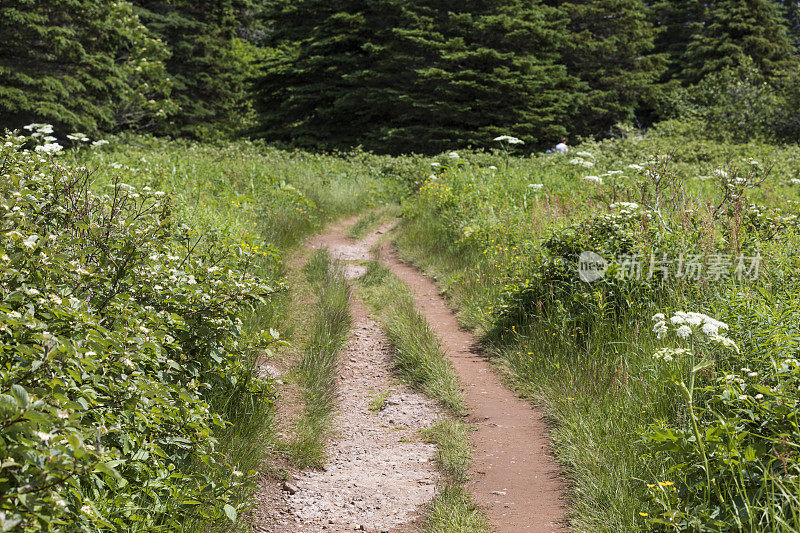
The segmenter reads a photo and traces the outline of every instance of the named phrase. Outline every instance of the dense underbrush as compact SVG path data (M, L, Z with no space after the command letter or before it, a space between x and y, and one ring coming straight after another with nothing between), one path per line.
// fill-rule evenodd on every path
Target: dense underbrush
M133 530L137 531L224 530L233 525L247 505L256 470L270 453L290 453L271 428L273 387L255 371L255 360L269 356L284 326L287 281L283 278L282 256L287 249L326 222L399 197L415 186L407 177L418 174L421 159L396 160L357 153L341 157L284 152L245 142L213 145L130 136L92 143L83 135L71 134L74 146L66 150L50 140L50 125L32 125L27 136L6 135L0 153L0 452L0 521L3 530Z

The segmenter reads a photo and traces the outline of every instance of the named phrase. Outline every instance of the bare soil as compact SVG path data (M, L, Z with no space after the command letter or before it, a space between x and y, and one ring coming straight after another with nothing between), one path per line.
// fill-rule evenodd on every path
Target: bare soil
M389 343L379 326L367 313L362 303L355 299L350 302L353 325L344 353L340 356L337 386L337 412L334 419L335 436L328 446L328 456L325 469L296 472L286 484L272 477L265 479L257 498L258 507L252 520L257 531L283 532L298 531L412 531L432 498L439 476L435 464L435 446L421 441L420 430L431 425L444 415L435 402L397 382L392 373L392 357ZM343 235L351 219L308 241L308 248L327 247L334 258L344 261L369 260L369 251L385 228L374 231L358 242ZM356 277L364 273L361 265L347 265L347 276ZM388 392L380 411L371 410L375 397Z
M438 335L462 385L469 421L478 427L471 439L475 457L468 488L476 501L485 511L495 531L502 533L566 531L566 486L557 462L551 452L547 426L541 412L533 408L503 385L488 360L481 352L477 339L471 333L460 328L456 316L447 306L434 282L415 268L401 261L393 247L386 243L381 247L381 262L414 291L417 307Z
M439 478L434 462L435 446L420 441L419 430L428 427L445 414L435 402L399 383L393 376L390 346L378 324L369 316L361 302L353 298L350 305L354 325L340 360L338 382L338 408L334 423L337 437L328 446L328 460L323 470L296 472L287 484L267 477L257 498L258 506L253 518L256 531L285 532L304 531L416 531ZM474 335L460 328L455 314L447 307L434 282L415 268L401 261L392 246L384 242L380 247L380 260L414 291L417 306L438 336L462 384L469 422L477 427L470 437L475 458L467 488L486 513L495 532L502 533L566 531L566 484L550 449L548 429L541 413L505 387L482 352ZM370 250L391 226L384 226L357 241L345 236L345 231L356 219L350 219L311 239L306 245L312 249L327 247L333 257L345 262L370 260ZM346 263L346 276L354 279L366 271L362 265ZM370 408L376 395L389 391L382 409L374 413Z

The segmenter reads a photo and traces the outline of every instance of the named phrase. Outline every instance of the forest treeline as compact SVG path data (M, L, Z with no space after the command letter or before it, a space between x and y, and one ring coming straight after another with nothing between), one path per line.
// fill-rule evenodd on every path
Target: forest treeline
M587 0L583 1L527 0L383 0L330 2L317 0L117 0L0 0L0 127L15 129L32 122L49 122L60 130L89 133L131 130L202 139L222 135L248 135L311 149L342 149L358 145L380 152L438 152L454 146L484 145L491 136L509 132L526 139L528 148L550 143L559 136L606 136L620 123L644 125L678 116L705 133L736 140L796 138L800 132L800 3L788 0L721 0L706 2L679 0Z

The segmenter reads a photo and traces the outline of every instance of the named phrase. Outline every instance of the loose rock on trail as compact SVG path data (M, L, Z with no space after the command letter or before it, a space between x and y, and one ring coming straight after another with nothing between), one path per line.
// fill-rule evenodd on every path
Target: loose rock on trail
M353 325L344 353L340 356L334 437L329 444L327 465L322 471L306 470L278 488L274 480L264 485L254 517L256 531L416 531L426 505L432 500L439 476L434 463L435 447L420 440L419 431L445 415L436 402L402 384L393 377L391 349L387 338L355 297L350 301ZM402 262L388 242L380 247L380 261L413 290L417 307L439 337L461 383L470 422L477 428L470 437L475 458L467 488L486 513L494 531L501 533L565 531L566 486L551 452L543 415L502 385L472 334L462 329L433 282L414 267ZM370 250L392 225L385 225L357 241L344 235L353 218L330 228L307 243L310 249L328 248L333 257L346 263L345 275L351 279L364 274L365 266L346 262L371 260ZM375 396L390 391L382 409L376 412L369 410Z
M334 437L329 444L325 469L321 471L309 470L298 473L293 480L277 488L274 480L265 484L254 519L258 531L282 532L347 531L412 531L426 505L433 497L439 476L435 463L435 446L422 441L418 431L431 425L443 415L436 402L398 382L392 375L392 356L389 342L376 322L370 318L362 303L354 298L350 301L353 325L344 351L339 360L339 374L337 382L337 410L334 420ZM362 240L355 241L345 236L346 222L314 238L307 244L311 248L328 248L333 258L345 261L370 259L369 250L379 237L375 231ZM388 392L381 409L374 413L370 408L375 397ZM346 265L346 274L352 278L364 273L360 265Z

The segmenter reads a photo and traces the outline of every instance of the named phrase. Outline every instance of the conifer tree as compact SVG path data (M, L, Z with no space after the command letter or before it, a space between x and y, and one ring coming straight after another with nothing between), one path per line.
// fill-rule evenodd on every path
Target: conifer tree
M760 72L768 76L790 67L792 63L793 47L779 6L772 0L718 0L710 3L709 18L703 29L695 35L687 48L684 60L683 78L693 82L699 80L710 73L720 71L725 68L734 68L747 63L749 58Z
M305 146L338 148L361 144L370 149L393 152L414 151L430 153L465 144L486 145L495 134L512 133L532 141L547 141L564 131L565 118L573 102L569 92L576 84L556 62L556 44L563 37L553 11L536 3L507 0L476 2L387 0L339 2L334 6L314 0L277 5L273 13L278 41L293 44L290 53L272 61L258 87L262 125L257 134L269 139L298 142Z
M550 2L564 11L569 21L568 25L569 35L563 42L562 53L569 72L588 84L588 90L583 96L583 102L574 122L576 131L583 134L597 134L607 130L617 122L633 120L638 108L650 100L651 85L658 79L664 68L664 58L654 53L655 31L648 17L646 5L640 0L579 0L564 2Z
M201 138L220 128L232 130L242 126L242 119L250 113L249 84L256 71L255 64L259 56L257 45L237 36L247 16L252 16L257 7L253 0L214 0L202 2L191 0L133 0L144 23L166 43L170 52L167 68L174 84L173 97L179 109L168 126L162 132Z
M708 3L694 0L657 0L650 6L650 19L656 30L655 47L655 53L664 55L667 65L662 77L662 81L683 81L681 77L684 67L684 61L688 45L701 30L708 16Z
M99 129L108 130L123 126L146 126L165 116L170 108L169 97L170 87L163 62L167 54L164 46L150 34L133 13L132 6L127 1L109 2L98 0L4 0L0 12L0 97L0 127L17 128L29 122L51 122L61 129L91 133Z
M790 38L800 53L800 1L796 0L777 0L783 9L790 36Z

